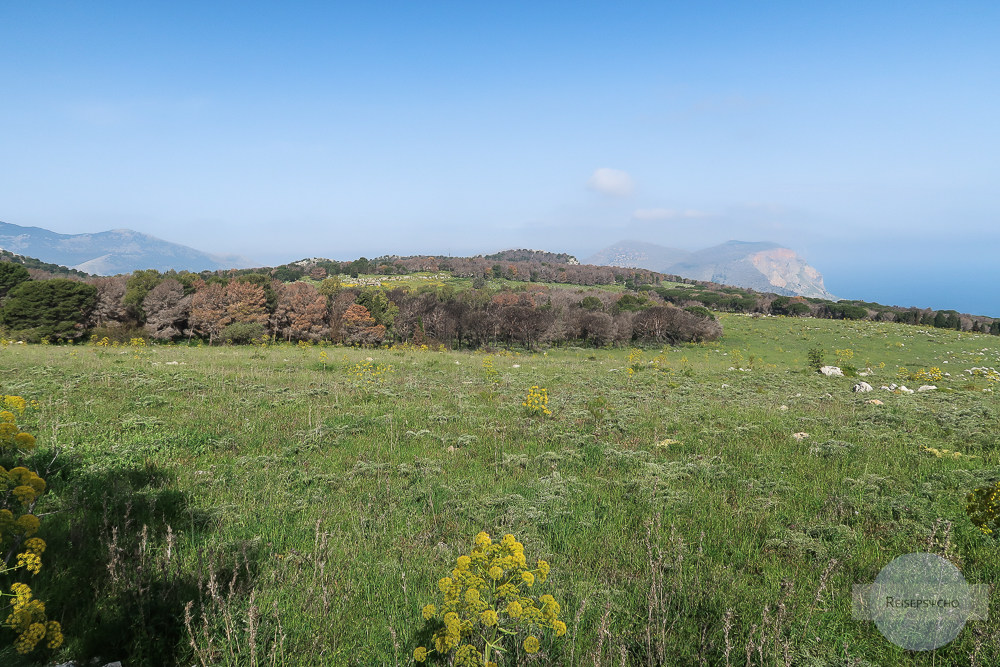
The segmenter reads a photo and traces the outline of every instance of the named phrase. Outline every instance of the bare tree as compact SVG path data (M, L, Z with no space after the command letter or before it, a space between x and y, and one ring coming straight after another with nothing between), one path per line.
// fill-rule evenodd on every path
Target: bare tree
M160 339L171 339L178 336L190 334L188 322L191 309L192 295L184 295L184 289L181 283L173 279L166 279L151 290L144 299L142 304L143 310L146 314L146 320L145 329L152 337Z

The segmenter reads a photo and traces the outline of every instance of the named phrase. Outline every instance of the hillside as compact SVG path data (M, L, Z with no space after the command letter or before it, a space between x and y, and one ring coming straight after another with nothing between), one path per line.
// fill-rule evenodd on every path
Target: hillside
M0 247L13 253L35 257L43 262L66 266L88 273L103 275L112 275L146 269L189 271L217 270L250 266L252 261L242 257L209 254L184 245L173 243L128 229L119 229L89 234L62 234L38 227L26 227L0 221Z
M822 275L798 256L794 251L774 243L731 241L695 252L691 252L644 242L623 241L602 250L586 259L584 263L643 268L696 280L740 287L787 296L802 296L836 300L825 288Z

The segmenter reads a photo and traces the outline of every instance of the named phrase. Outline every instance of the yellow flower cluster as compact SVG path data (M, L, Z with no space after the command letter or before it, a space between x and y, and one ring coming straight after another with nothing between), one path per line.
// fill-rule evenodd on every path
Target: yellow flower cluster
M17 554L16 564L0 566L0 574L7 574L21 569L36 575L42 567L42 555L46 548L45 540L33 536L39 530L40 520L31 513L37 499L46 489L46 482L34 472L22 466L9 469L0 466L0 553ZM27 584L17 582L10 585L11 610L2 625L14 630L17 635L13 645L20 654L27 654L45 639L49 648L56 648L64 642L59 622L47 621L44 602L33 597L31 589ZM19 396L0 396L0 453L31 450L35 445L34 437L19 430L16 423L19 416L23 416L28 408L38 406L37 400L29 402Z
M395 351L430 351L445 352L447 349L444 344L439 344L436 346L424 344L418 344L407 342L400 343L395 343L391 345L384 345L382 348Z
M30 587L22 583L16 583L11 586L12 599L11 604L12 610L4 622L4 626L11 628L19 634L14 644L18 653L25 654L30 653L41 640L47 639L47 646L51 649L57 648L64 642L60 624L56 621L47 621L44 602L33 597Z
M982 377L991 383L1000 382L1000 372L991 367L974 367L966 371L974 377Z
M450 574L437 582L443 600L439 605L427 604L422 609L422 618L438 626L432 637L433 648L416 647L412 658L417 662L424 662L432 652L444 656L454 650L454 665L462 667L484 667L495 664L490 658L491 654L500 654L512 648L503 644L514 641L521 632L528 634L521 645L527 654L540 651L540 641L535 635L549 630L555 638L566 634L566 624L559 619L560 605L551 594L544 594L536 598L527 591L537 583L545 583L551 568L545 560L537 560L534 567L529 566L522 544L509 533L495 543L487 532L481 532L474 538L474 545L469 554L459 556Z
M845 365L854 358L854 351L851 349L836 349L835 353L837 357L837 363L839 367Z
M482 365L486 378L490 383L496 385L500 383L500 374L495 368L492 356L487 356L483 358Z
M15 395L3 395L3 404L7 410L15 411L19 415L23 415L28 407L28 402L23 397ZM33 406L37 407L37 402L33 402Z
M966 511L972 523L976 526L986 535L994 535L996 530L1000 527L1000 480L992 486L981 487L968 494Z
M392 365L375 364L372 360L366 360L357 363L348 369L348 374L350 375L355 386L359 388L366 389L377 387L382 385L387 376L393 372Z
M531 415L551 415L552 413L548 407L548 398L547 389L538 387L536 384L530 388L522 404Z
M632 378L639 369L641 365L641 360L643 351L638 348L632 348L629 352L627 363L627 369L629 378Z
M965 458L979 458L971 455L964 455L960 452L943 448L937 448L921 446L921 450L932 454L938 458L950 458L954 459Z
M9 471L0 466L0 494L7 490L24 506L31 505L44 491L46 487L46 482L35 473L21 466L13 468Z

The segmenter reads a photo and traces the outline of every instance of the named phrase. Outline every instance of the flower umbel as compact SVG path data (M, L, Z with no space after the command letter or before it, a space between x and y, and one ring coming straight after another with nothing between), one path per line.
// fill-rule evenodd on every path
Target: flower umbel
M504 535L498 542L484 531L476 535L470 552L457 557L450 576L439 579L440 604L426 604L422 609L422 617L434 628L431 647L418 646L413 653L414 662L425 662L433 652L445 657L452 656L455 665L477 666L496 665L505 653L538 653L542 646L539 636L557 638L566 635L567 626L559 617L562 608L551 594L533 595L534 586L545 582L550 571L548 561L537 559L537 567L530 567L524 553L524 546L511 534Z

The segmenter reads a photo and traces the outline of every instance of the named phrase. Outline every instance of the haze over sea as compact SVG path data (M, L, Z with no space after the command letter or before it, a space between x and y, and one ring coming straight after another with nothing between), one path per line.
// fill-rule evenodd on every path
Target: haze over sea
M514 246L586 255L625 237L694 250L731 239L773 241L792 248L824 274L829 291L841 297L1000 316L999 175L998 3L862 3L568 3L335 3L47 3L5 3L0 9L0 77L4 85L0 220L73 234L125 227L208 251L242 254L271 265L319 254L339 259L387 254L474 254Z

